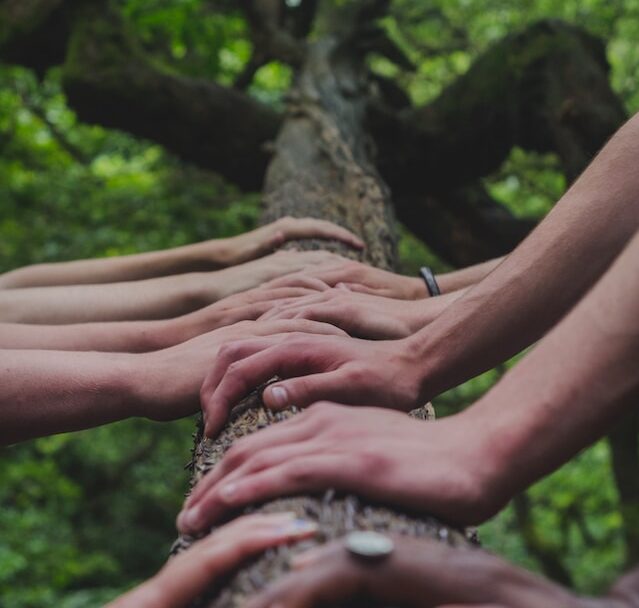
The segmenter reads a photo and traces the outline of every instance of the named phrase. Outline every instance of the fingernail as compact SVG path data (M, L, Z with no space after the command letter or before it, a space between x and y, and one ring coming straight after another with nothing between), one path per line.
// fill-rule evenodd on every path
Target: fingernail
M285 388L280 386L274 386L276 387L271 387L270 391L272 399L277 407L283 408L288 405L288 396L287 392Z
M235 494L237 489L237 484L231 483L221 487L220 494L223 499L228 501L233 498Z
M200 509L198 506L182 511L178 517L178 528L181 530L196 530L198 526L199 522L200 514Z
M295 519L280 527L278 531L283 534L294 536L306 535L317 530L318 526L316 523L308 520L300 519Z

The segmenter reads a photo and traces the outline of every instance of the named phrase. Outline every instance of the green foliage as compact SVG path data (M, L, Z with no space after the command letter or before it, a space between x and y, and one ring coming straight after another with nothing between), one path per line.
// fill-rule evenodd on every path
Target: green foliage
M155 145L116 132L77 123L61 94L55 69L40 83L26 70L0 67L0 272L29 263L118 254L162 248L251 229L259 214L258 196L241 195L217 177L181 163ZM102 603L155 571L163 562L174 533L173 521L188 481L180 466L189 459L192 419L161 425L137 419L85 432L42 439L4 450L0 457L0 593L2 608L55 607L82 608ZM393 15L384 21L388 31L418 67L414 73L403 72L384 58L371 60L376 70L397 80L418 103L431 99L494 40L541 17L559 17L585 26L608 39L613 84L631 111L639 108L638 1L540 0L523 3L483 0L479 2L394 0ZM624 551L617 497L612 483L607 446L602 442L530 490L532 524L572 574L578 590L599 591L621 571ZM244 68L252 50L246 26L233 2L194 0L123 0L119 1L145 50L170 68L185 74L231 84ZM553 156L537 156L515 149L498 173L485 181L492 194L520 216L543 217L566 187ZM510 507L480 530L486 546L518 563L541 570L522 537L514 510ZM491 387L511 362L441 396L435 403L441 413L452 413L470 404ZM274 62L259 70L250 91L268 104L278 104L291 79L290 69ZM402 271L413 274L426 262L441 272L447 268L421 243L404 230L400 244Z

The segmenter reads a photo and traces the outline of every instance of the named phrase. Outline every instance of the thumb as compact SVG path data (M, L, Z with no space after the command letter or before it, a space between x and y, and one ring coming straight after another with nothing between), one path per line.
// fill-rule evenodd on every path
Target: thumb
M344 386L344 373L340 370L288 379L271 384L263 391L262 400L267 407L278 410L293 406L304 408L316 402L325 400L343 402L346 397Z

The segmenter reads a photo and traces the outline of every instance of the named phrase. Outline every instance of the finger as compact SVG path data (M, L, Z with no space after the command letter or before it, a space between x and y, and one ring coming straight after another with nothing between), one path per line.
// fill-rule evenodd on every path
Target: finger
M281 340L282 336L273 335L262 338L238 340L222 344L219 348L211 369L204 381L200 393L201 405L204 417L205 429L207 436L213 436L223 426L229 411L211 405L212 399L222 378L234 362L250 356L257 352L264 350L276 344Z
M386 290L369 287L369 286L362 284L350 282L340 282L334 287L337 288L347 290L352 292L361 293L372 295L382 295L386 293Z
M295 319L314 320L313 314L311 312L312 309L307 305L305 306L300 306L284 307L271 312L270 320L291 320ZM264 314L259 320L266 320Z
M351 403L351 388L348 384L347 374L341 370L306 375L281 381L270 385L263 391L262 400L267 407L277 410L292 406L303 408L316 402L325 400L346 403ZM275 375L285 378L293 374L276 373Z
M318 278L308 275L304 275L298 272L296 272L274 279L265 285L271 288L296 287L307 288L316 291L323 291L330 288L330 286Z
M309 335L303 340L288 340L278 345L278 336L272 336L261 341L256 340L246 345L240 344L236 349L231 342L230 347L222 346L215 362L202 397L202 406L208 417L205 431L208 437L219 428L219 423L224 421L230 408L254 389L275 376L286 378L311 373L326 364L318 349L312 350ZM276 407L280 396L278 392L269 391L269 405ZM302 384L296 394L302 395ZM284 407L288 404L283 402L280 407ZM295 337L295 333L288 336Z
M363 241L353 233L345 228L325 220L321 220L312 218L303 218L297 220L290 230L286 235L287 240L299 238L309 238L332 239L340 241L358 249L363 249L365 245Z
M256 335L266 335L283 334L287 332L292 332L321 335L333 335L343 337L347 335L344 331L332 324L303 318L297 318L293 319L285 319L275 320L268 322L256 322L254 330Z
M245 608L269 608L276 606L283 608L316 608L323 606L341 605L349 599L362 596L366 593L367 579L373 574L373 570L368 571L343 556L343 550L331 546L322 560L315 567L290 573L248 602Z
M199 501L206 491L231 471L241 466L253 453L279 445L291 444L311 438L315 432L315 425L307 423L307 417L301 414L291 419L261 430L236 442L224 456L220 463L204 476L196 486L185 503L184 508L189 508Z
M298 298L316 294L316 290L301 286L285 286L278 288L263 287L252 290L251 297L251 303Z
M309 458L313 456L322 456L326 447L307 440L291 445L273 448L256 454L239 468L208 486L206 490L195 503L182 511L177 518L177 529L185 533L195 533L204 529L228 510L227 499L227 488L240 484L271 468L275 468L285 463L296 459Z
M269 515L253 515L240 518L215 532L169 562L151 582L159 588L156 597L171 598L171 605L186 605L217 578L235 567L248 558L270 547L313 535L317 529L315 523L297 519L293 513L278 513Z
M276 497L295 495L299 493L325 490L329 487L342 488L349 482L353 485L356 468L345 460L342 456L320 454L301 458L254 474L237 481L219 484L206 494L183 518L180 523L185 531L193 533L206 529L228 512L250 504L257 504Z

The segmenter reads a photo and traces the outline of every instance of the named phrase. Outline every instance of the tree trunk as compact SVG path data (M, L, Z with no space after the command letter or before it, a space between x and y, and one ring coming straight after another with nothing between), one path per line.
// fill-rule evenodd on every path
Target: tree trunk
M287 116L275 144L275 154L267 172L264 197L266 203L265 222L286 215L322 217L344 225L363 237L367 245L362 257L366 262L392 269L395 259L395 243L388 189L374 168L370 153L372 148L363 129L363 121L369 85L359 56L354 51L356 40L353 33L340 40L328 37L310 47L295 88L290 96ZM221 608L239 607L245 598L285 572L290 556L315 544L336 538L350 531L370 529L432 537L455 545L468 542L462 532L450 528L433 519L370 503L354 495L339 495L329 489L323 496L300 496L271 501L256 510L261 512L292 511L319 524L319 538L272 550L239 571L221 588L212 588L194 605ZM279 414L270 413L261 406L259 396L255 393L235 409L229 422L219 437L212 441L197 435L194 453L192 483L196 483L238 438L295 414L295 408ZM432 408L426 406L412 413L415 417L425 419L432 417ZM173 549L178 551L188 546L194 539L182 536ZM345 247L335 244L330 249L352 255Z

